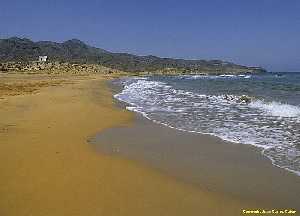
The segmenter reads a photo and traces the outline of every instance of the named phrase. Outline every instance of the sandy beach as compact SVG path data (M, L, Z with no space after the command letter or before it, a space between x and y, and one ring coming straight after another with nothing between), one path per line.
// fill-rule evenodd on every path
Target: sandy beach
M131 125L134 119L133 114L116 106L112 98L112 93L106 85L107 78L99 75L80 76L16 75L1 75L0 130L0 214L12 216L42 216L53 215L57 216L78 215L241 215L242 209L251 207L251 204L189 184L150 168L137 162L109 155L100 154L86 141L105 129Z
M143 1L1 1L0 31L0 216L300 216L300 1L264 0L240 1Z
M298 176L283 169L274 166L269 159L261 154L260 149L249 145L226 142L214 136L206 135L175 130L159 124L154 123L139 114L136 114L134 124L129 126L106 129L98 134L90 141L92 146L102 154L111 155L116 157L125 158L137 161L147 166L158 170L183 182L194 185L199 188L206 190L239 200L245 203L252 203L257 209L295 209L299 208L300 180Z

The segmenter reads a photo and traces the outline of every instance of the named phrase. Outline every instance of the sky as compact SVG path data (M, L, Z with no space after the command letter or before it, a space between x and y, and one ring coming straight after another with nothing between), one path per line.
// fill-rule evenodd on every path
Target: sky
M69 39L76 38L94 46L115 52L127 52L140 55L156 55L162 57L167 57L193 59L219 59L250 66L261 66L270 71L300 71L300 0L179 0L175 1L167 0L87 0L83 1L75 0L25 0L0 0L0 39L14 36L30 38L34 41L47 40L61 42Z

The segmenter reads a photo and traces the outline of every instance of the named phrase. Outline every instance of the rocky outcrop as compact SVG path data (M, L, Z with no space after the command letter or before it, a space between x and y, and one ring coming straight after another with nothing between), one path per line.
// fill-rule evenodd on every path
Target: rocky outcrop
M9 72L24 72L29 73L27 72L36 73L40 72L53 73L98 73L107 74L116 73L120 73L120 71L115 69L108 68L100 65L92 64L74 64L66 62L39 62L34 61L30 62L12 62L0 63L0 72L4 73Z
M233 102L248 104L252 102L255 98L252 97L247 95L236 96L234 95L224 95L223 98L228 101L235 101Z

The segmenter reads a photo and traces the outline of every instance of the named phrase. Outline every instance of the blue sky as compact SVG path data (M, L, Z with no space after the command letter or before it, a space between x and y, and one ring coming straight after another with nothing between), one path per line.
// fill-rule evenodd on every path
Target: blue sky
M151 54L160 56L193 59L220 59L232 61L240 64L262 66L272 71L300 71L300 0L294 0L181 0L174 1L166 0L117 0L98 1L94 0L86 1L67 0L63 1L53 0L38 1L34 0L19 1L13 0L8 1L0 0L0 37L4 38L12 36L26 37L35 41L40 40L51 40L60 42L68 39L75 38L82 40L94 46L117 52L129 52L134 54L145 55Z

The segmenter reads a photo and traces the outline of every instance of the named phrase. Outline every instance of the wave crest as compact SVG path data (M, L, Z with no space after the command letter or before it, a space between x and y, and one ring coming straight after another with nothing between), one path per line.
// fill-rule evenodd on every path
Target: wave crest
M256 101L252 101L249 105L250 107L259 109L263 111L267 114L280 117L296 117L300 116L300 107L288 104L284 104L279 102L275 102L275 101L268 103L261 100L254 100Z

